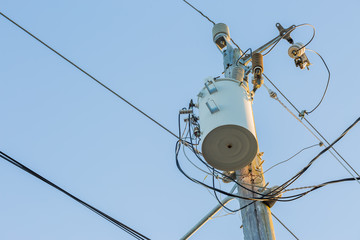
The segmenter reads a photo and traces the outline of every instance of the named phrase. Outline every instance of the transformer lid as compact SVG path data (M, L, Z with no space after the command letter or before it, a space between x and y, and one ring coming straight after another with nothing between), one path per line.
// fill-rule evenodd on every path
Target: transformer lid
M254 159L258 151L258 144L256 139L254 135L247 129L243 127L236 125L224 125L216 128L209 132L203 141L202 146L202 153L205 159L209 164L215 168L226 171L231 171L240 169L251 163Z

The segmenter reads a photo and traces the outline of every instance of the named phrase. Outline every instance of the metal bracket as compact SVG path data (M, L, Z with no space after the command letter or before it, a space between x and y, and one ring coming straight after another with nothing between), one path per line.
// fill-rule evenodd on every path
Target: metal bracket
M212 100L208 100L210 101L206 102L206 105L211 113L212 114L216 113L216 112L220 111L217 105L214 100L210 99Z
M210 80L212 81L209 81L205 82L205 86L207 89L210 95L211 94L212 94L218 91L215 85L214 81Z
M288 32L292 29L296 27L297 26L293 25L286 29L284 29L280 23L276 23L276 26L279 31L280 35L281 36L285 39L291 44L295 43L294 42L292 38L290 37L290 33L286 34ZM287 34L286 35L286 36L283 35Z

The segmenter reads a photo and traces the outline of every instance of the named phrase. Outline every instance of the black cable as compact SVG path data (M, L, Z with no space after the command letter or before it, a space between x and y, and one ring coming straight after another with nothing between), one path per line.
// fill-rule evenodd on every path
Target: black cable
M295 157L302 152L313 147L317 146L321 146L321 144L315 144L310 146L309 146L302 149L295 154L293 155L289 158L276 164L275 164L263 172L263 174L264 174L273 168L279 165L289 161L290 160Z
M280 186L272 190L268 193L260 198L247 198L225 192L225 191L206 185L199 181L188 176L181 168L178 159L178 155L179 151L178 144L182 142L178 141L175 149L176 151L176 163L179 170L189 179L194 182L213 190L226 195L237 198L248 200L253 200L250 203L240 208L239 211L259 201L263 201L276 200L280 202L287 202L296 200L317 189L323 186L316 187L306 192L290 196L284 197L276 197L279 193L285 189L298 179L303 173L307 171L312 164L323 154L331 148L335 144L343 138L351 128L355 126L360 120L359 118L351 125L332 143L328 147L323 150L309 162L307 166L303 168L300 172ZM341 180L337 180L335 181L331 181L324 184L325 185L341 181ZM347 181L354 180L353 178L348 178L342 181ZM360 178L354 178L356 180Z
M199 157L193 146L192 142L191 131L189 131L190 139L190 143L187 142L186 146L190 145L191 148L194 153L199 160L206 166L207 166L210 172L213 171L210 169L213 169L216 173L226 177L239 186L245 189L246 190L258 195L262 195L262 198L255 198L257 197L249 198L236 195L235 195L214 187L212 187L198 180L191 177L185 173L181 167L178 159L178 155L180 150L180 146L177 144L183 144L182 140L177 141L176 143L175 150L175 154L176 164L179 171L186 177L193 182L201 185L207 188L232 197L239 198L247 200L261 201L265 201L279 199L276 197L271 197L273 196L267 197L270 195L268 194L263 194L255 191L244 186L239 183L234 179L229 176L227 176L221 172L215 169L210 166L203 160ZM180 128L181 129L180 120L180 113L178 116L178 120L179 130ZM188 120L189 124L191 124L190 116L189 114ZM240 210L246 207L251 204L249 204L238 210ZM181 132L181 130L180 129L179 133ZM190 129L190 125L189 126Z
M186 3L192 8L200 14L210 22L214 25L215 25L215 22L205 15L199 10L196 8L191 4L187 1L186 0L182 0Z
M264 196L266 196L262 194L253 190L242 185L237 181L231 177L226 175L223 173L213 168L213 167L209 165L199 156L197 152L194 148L192 140L191 131L189 131L190 139L190 143L191 149L195 155L208 169L211 173L211 169L214 169L214 171L218 174L223 175L221 176L225 177L233 182L237 185L248 191L259 195ZM191 128L191 123L190 114L188 115L189 129ZM181 128L180 123L180 115L179 113L178 122L179 128ZM181 132L180 130L179 132Z
M151 239L143 235L131 228L122 223L114 218L103 212L94 207L80 199L63 189L49 180L43 177L29 168L14 159L1 151L0 152L0 157L12 164L16 166L30 174L44 182L63 193L81 204L87 208L113 224L126 232L131 235L135 238L142 240L149 240Z
M234 213L239 211L240 209L240 208L236 210L233 210L225 206L220 200L217 195L217 192L214 190L213 193L214 191L214 195L219 204L224 208L230 212ZM213 167L212 183L214 188L215 188L215 176L214 178L215 171Z
M180 148L181 140L180 140L176 142L175 149L175 155L176 165L179 171L187 178L191 181L198 184L203 186L209 189L214 190L218 192L231 197L244 199L247 200L257 200L259 199L252 198L248 198L244 197L229 193L220 189L216 188L215 188L204 183L191 177L185 173L183 169L182 169L178 159L178 156ZM261 200L260 198L259 200Z
M263 73L263 75L271 84L286 100L298 113L299 114L301 113L295 106L282 92L267 76ZM304 116L303 118L318 135L329 145L329 143L325 137L314 127L308 119ZM359 177L360 177L360 174L347 162L337 150L333 147L332 150L346 163L349 168L351 168L354 173Z
M313 187L309 190L302 193L300 193L296 195L290 196L294 198L293 199L287 200L281 200L284 202L289 201L293 201L298 199L304 196L313 191L323 187L331 184L345 182L349 181L353 181L360 180L360 177L356 177L355 179L353 178L346 178L335 180L330 181L322 183L322 184L317 185Z
M0 11L0 15L1 15L6 19L22 30L30 36L36 40L56 54L69 63L100 85L113 94L129 105L136 110L152 121L159 126L172 135L177 138L177 135L172 132L167 128L154 119L127 100L114 91L94 77L77 65L67 58L51 47L41 40L24 28L18 24L1 12Z
M272 211L271 213L280 224L292 235L295 239L299 240L299 238L285 225L277 216L276 217Z
M178 155L180 150L180 145L178 144L183 144L182 140L180 139L180 140L176 142L175 149L175 155L176 165L179 171L187 178L191 181L195 183L199 184L207 188L232 197L245 199L248 200L257 200L253 198L246 198L229 193L220 189L215 188L208 185L198 180L191 177L185 173L183 169L182 169L178 159ZM198 156L197 155L192 143L191 131L189 131L190 137L190 143L187 143L187 145L190 144L193 151L200 161L208 167L210 172L212 167L211 167ZM181 129L180 120L180 113L178 116L178 122L179 130L180 128ZM191 125L190 118L190 114L188 119ZM216 172L221 174L223 174L218 171L214 169ZM245 187L237 183L240 186L245 188ZM180 129L179 133L181 132L181 130ZM181 135L178 137L181 138Z
M267 195L267 196L271 197L275 197L280 192L284 190L304 174L317 159L345 136L349 130L353 127L360 121L360 116L355 122L348 127L336 140L327 147L324 149L316 156L301 170L294 176L284 183L278 187L270 191ZM299 194L285 197L282 197L276 198L277 201L282 202L287 202L296 200L317 189L321 187L317 187L304 193ZM346 180L350 179L355 180L360 179L360 178L349 178ZM271 199L265 197L261 197L261 199L266 199L270 200ZM256 200L249 204L244 207L254 203Z
M305 111L308 115L316 110L322 102L326 94L330 80L330 75L331 77L330 71L325 61L321 55L317 52L313 50L310 49L306 49L313 52L317 54L321 59L328 72L328 78L327 82L326 87L323 94L321 99L317 105L310 111L309 112Z
M186 3L192 8L200 14L205 18L211 23L214 25L217 24L207 16L201 12L201 11L196 8L191 4L188 1L184 0L182 0ZM235 41L231 38L230 37L231 42L241 51L241 49Z
M278 89L276 85L263 73L263 75L272 85L286 100L298 113L299 114L301 113L289 99L279 90L281 89Z
M242 51L240 47L238 45L231 37L230 39L235 46L241 51Z
M275 192L281 191L288 187L289 186L294 182L310 168L310 167L319 157L330 149L348 133L348 131L352 128L360 121L360 117L354 121L354 123L349 126L340 136L327 147L324 149L318 154L301 170L293 177L277 188L272 191L276 191Z

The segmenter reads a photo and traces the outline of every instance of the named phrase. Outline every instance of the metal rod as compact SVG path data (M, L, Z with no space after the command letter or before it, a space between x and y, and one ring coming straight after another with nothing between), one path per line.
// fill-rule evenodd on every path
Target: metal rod
M193 227L181 238L179 239L182 240L186 240L188 239L199 229L209 220L229 202L235 198L231 197L228 196L222 200L221 203L218 204L207 214ZM236 183L231 190L230 193L233 193L237 187Z

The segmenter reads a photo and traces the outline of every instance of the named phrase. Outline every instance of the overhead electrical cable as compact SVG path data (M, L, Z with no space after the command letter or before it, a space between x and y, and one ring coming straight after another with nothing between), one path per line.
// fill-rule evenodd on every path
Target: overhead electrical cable
M226 178L240 187L255 194L261 195L264 196L264 195L258 192L244 186L234 179L229 176L228 176L207 164L199 155L198 151L195 150L193 145L191 131L189 131L190 138L190 142L185 145L190 148L201 163L203 163L209 170L210 171L214 171L218 174ZM179 170L189 179L196 183L201 183L199 184L206 187L210 187L203 183L198 180L192 178L185 174L180 165L178 165ZM179 113L178 117L179 135L181 131L180 120L180 115ZM189 129L191 128L191 122L190 113L188 117ZM178 161L178 153L174 156L176 156L176 160ZM181 140L179 140L178 143L185 143ZM218 192L222 193L224 192L220 189L221 191ZM211 186L210 189L214 190ZM218 189L215 188L215 190L218 190ZM227 195L230 196L234 196L232 195Z
M271 212L272 216L274 216L277 221L292 235L295 239L299 240L299 239L286 225L276 216L275 216L273 212Z
M219 204L225 209L232 213L238 212L241 209L237 209L235 210L231 209L224 205L218 197L217 194L217 193L214 189L213 193L214 191L214 195ZM213 167L212 183L212 185L215 189L215 180L214 173L215 175L215 170ZM231 192L231 193L235 190L236 186L235 184Z
M275 167L279 165L289 161L296 156L302 152L306 150L316 146L320 146L320 144L315 144L313 145L312 145L308 147L306 147L302 149L295 154L293 155L289 158L285 160L278 163L277 163L269 168L262 173L264 174Z
M37 173L6 154L4 152L0 151L0 157L12 164L25 171L35 177L46 183L71 198L87 208L97 214L103 218L126 232L135 238L141 240L149 240L151 239L147 237L138 232L124 224L107 214L101 211L89 204L70 193Z
M209 17L204 14L199 10L196 8L191 4L187 1L186 0L182 0L186 3L192 8L200 14L210 22L214 25L215 25L215 22L209 18Z
M182 168L179 161L178 156L180 151L181 145L182 144L184 144L183 140L179 140L176 142L175 149L175 155L176 165L179 171L187 178L191 181L209 189L217 191L219 193L224 194L231 197L240 198L248 200L258 200L254 198L247 198L230 193L229 193L225 191L208 185L198 180L191 177L187 174L185 172ZM190 137L191 148L197 157L202 163L208 167L209 171L213 170L212 169L216 172L221 175L225 175L217 170L211 167L203 160L197 155L197 153L193 147L191 133L191 131L189 131ZM235 180L227 176L225 177L227 177L233 181L237 185L257 194L261 195L261 193L256 192L240 184ZM180 126L180 113L178 116L179 134L181 133ZM191 124L190 117L189 115L189 124ZM264 199L259 199L260 201L264 201ZM188 145L185 146L189 147Z
M339 137L328 146L324 149L318 154L301 170L293 177L291 178L283 184L274 190L276 192L279 188L281 192L282 191L289 186L294 182L309 169L312 164L322 155L330 149L334 145L344 137L360 120L360 117L354 121ZM358 180L356 177L355 180Z
M307 48L306 50L313 52L319 56L323 63L328 73L328 78L326 86L323 94L320 101L319 102L312 110L308 112L306 110L306 114L311 114L313 112L319 107L323 100L325 96L329 85L331 74L329 69L325 61L321 55L317 52L313 50Z
M204 14L199 10L187 1L185 0L183 0L183 1L196 11L205 18L211 23L214 25L217 24L207 16ZM230 39L235 46L241 51L242 51L241 49L235 41L231 38Z
M263 75L271 84L285 99L298 113L298 114L302 114L301 113L296 107L282 92L263 72ZM278 100L281 105L290 113L313 135L320 141L322 141L296 116L283 104ZM360 177L359 173L350 165L334 147L332 147L332 149L344 162L358 177ZM308 119L304 116L303 118L316 133L329 145L329 143L325 137L314 127ZM329 151L330 153L342 166L355 180L356 178L354 175L340 160L332 151ZM357 181L360 185L360 181L357 180Z
M298 116L291 111L278 97L277 94L267 87L266 84L263 84L263 85L268 91L271 97L272 98L279 102L282 107L284 107L293 117L307 129L319 142L319 144L322 144L322 142L320 138L302 121L301 120ZM265 74L262 75L266 76L264 77L268 79Z
M345 136L351 128L353 128L360 120L360 116L355 122L348 127L338 138L327 147L324 149L317 155L301 170L294 176L284 183L278 187L270 191L267 195L269 197L277 195L280 192L284 192L288 186L289 186L293 183L304 174L317 159ZM313 191L329 184L346 181L351 181L356 180L357 182L360 178L345 178L347 179L343 179L331 181L318 185L310 190L306 191L306 192L290 196L282 197L277 198L276 200L280 202L287 202L296 200L304 196ZM250 203L243 207L246 207L260 200L252 200L254 201ZM260 198L263 199L267 199L264 196Z
M48 45L30 32L11 19L7 16L1 12L0 13L1 17L2 16L9 21L22 30L30 36L36 40L49 49L57 55L69 63L76 68L89 77L97 83L113 94L129 105L136 110L152 121L166 131L175 137L178 138L178 136L163 125L154 119L144 112L127 100L100 81L83 69L70 60L60 53L53 48Z
M313 163L317 159L332 147L345 136L348 131L360 121L360 117L349 127L332 143L324 149L316 156L301 170L294 176L280 186L275 189L273 189L265 194L257 191L253 191L240 184L235 180L228 176L225 176L231 180L237 185L255 194L254 197L246 197L241 196L230 193L214 187L214 182L212 187L186 174L180 165L178 157L179 152L181 145L185 143L181 140L177 141L175 148L175 154L176 164L180 172L190 180L202 186L222 194L232 197L239 198L253 201L239 209L240 210L252 204L257 201L263 201L276 200L282 202L286 202L293 201L301 197L305 196L308 192L298 194L289 196L281 197L278 196L280 192L284 191L287 187L294 183L302 174L306 172ZM190 142L185 146L191 149L199 160L209 168L212 168L213 174L210 174L215 177L215 173L221 175L225 175L217 170L211 167L203 160L197 154L192 145L192 140L191 131L189 131L189 136ZM187 121L189 125L188 129L191 129L191 119L189 114ZM180 113L178 118L179 128L179 135L181 131L180 120ZM260 195L262 197L255 197L256 195ZM356 177L355 180L359 180Z

